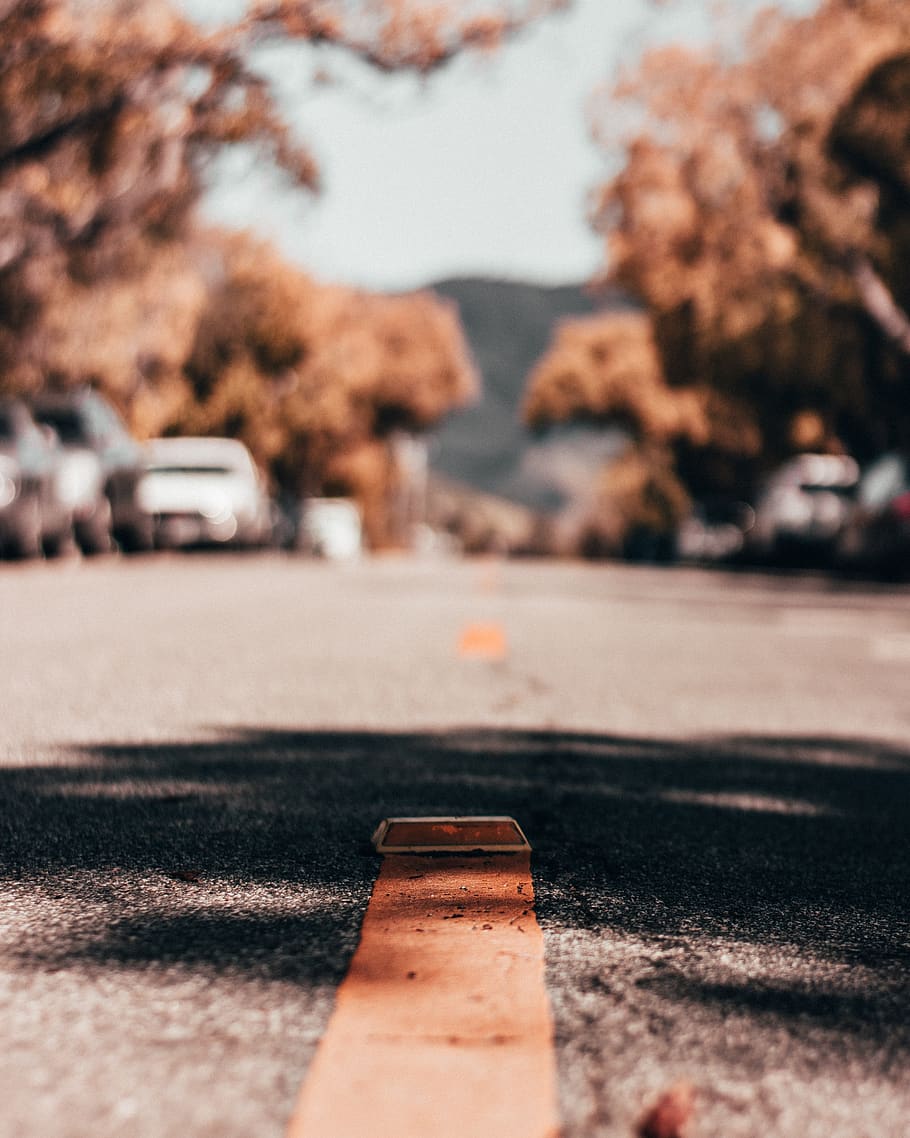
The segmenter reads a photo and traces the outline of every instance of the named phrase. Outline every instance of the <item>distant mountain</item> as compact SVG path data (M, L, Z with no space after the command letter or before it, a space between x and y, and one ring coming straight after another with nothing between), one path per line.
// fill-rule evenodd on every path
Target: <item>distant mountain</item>
M521 424L520 409L528 374L547 347L557 322L565 317L588 315L600 310L630 306L628 300L618 295L596 299L581 286L549 287L517 282L467 278L441 281L431 286L437 293L456 302L484 386L481 401L451 416L431 435L429 456L431 471L488 493L498 495L540 510L556 510L575 494L568 482L579 477L579 462L592 472L616 445L614 432L555 432L544 441L536 440ZM578 434L586 436L579 446Z

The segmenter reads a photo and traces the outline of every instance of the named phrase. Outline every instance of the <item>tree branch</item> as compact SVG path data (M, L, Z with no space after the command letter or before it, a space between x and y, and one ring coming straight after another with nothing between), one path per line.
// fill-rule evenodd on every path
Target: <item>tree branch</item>
M910 317L897 303L888 287L876 271L867 257L856 254L850 261L849 271L865 310L881 329L891 343L906 355L910 355Z
M442 3L413 6L413 12L400 11L362 36L316 0L259 0L239 28L256 38L273 35L304 40L311 44L337 46L381 72L412 71L423 74L440 69L466 49L486 49L494 47L546 14L566 9L573 0L532 0L524 14L478 15L458 18L450 15L459 5Z

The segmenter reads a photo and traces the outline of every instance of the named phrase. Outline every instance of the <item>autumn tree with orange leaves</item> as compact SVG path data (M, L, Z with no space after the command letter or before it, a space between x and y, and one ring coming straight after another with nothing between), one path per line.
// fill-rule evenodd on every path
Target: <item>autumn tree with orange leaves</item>
M690 493L746 494L757 474L796 449L848 449L864 459L889 446L910 447L910 298L908 206L910 181L910 11L887 0L825 0L814 15L799 20L768 11L753 25L745 55L671 47L651 52L613 88L596 115L598 138L611 153L622 152L621 169L599 192L593 220L607 241L608 279L641 303L642 312L631 340L629 316L611 314L562 328L530 380L525 414L536 425L578 417L626 424L639 456L658 471L670 466Z
M370 539L379 546L396 540L386 506L398 475L393 442L397 431L420 433L476 394L479 383L454 306L429 292L390 297L319 283L283 261L273 249L244 235L209 235L210 274L217 269L184 366L172 389L175 397L154 429L194 434L227 434L242 439L271 471L277 484L296 494L328 491L354 494L363 502Z
M255 144L305 191L318 188L318 171L305 145L290 136L264 79L249 64L250 51L273 37L344 49L380 70L429 73L466 48L489 48L547 10L561 6L559 0L500 0L456 5L422 0L365 0L356 4L290 0L258 3L237 23L206 32L161 0L117 0L101 5L75 0L0 0L0 389L22 392L91 381L107 391L142 435L168 429L238 434L287 489L318 488L330 482L362 489L388 467L383 441L395 428L423 429L473 392L476 381L456 316L446 303L427 295L390 299L318 284L251 240L201 230L196 215L210 158L226 145Z
M358 4L289 0L254 5L242 22L212 31L203 31L161 0L116 0L100 5L81 0L0 0L0 323L0 368L5 384L28 388L44 382L34 333L55 280L90 286L107 279L129 280L141 274L162 246L187 237L204 181L206 161L222 147L239 143L256 144L303 188L315 189L319 174L305 146L290 136L264 79L250 68L251 49L273 36L342 48L383 70L433 71L466 47L492 45L547 9L559 6L559 0L501 0L497 3L452 5L426 0L365 0Z

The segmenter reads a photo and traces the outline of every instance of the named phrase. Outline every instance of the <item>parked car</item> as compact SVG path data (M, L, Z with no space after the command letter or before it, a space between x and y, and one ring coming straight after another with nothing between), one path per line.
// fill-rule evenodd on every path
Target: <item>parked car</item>
M42 430L35 421L25 403L17 399L0 400L0 552L3 556L34 557L43 553L52 556L63 551L72 541L72 514L60 492L60 449L54 434Z
M103 552L111 548L113 540L127 552L150 549L152 542L152 520L139 501L137 491L145 466L142 450L110 403L99 392L85 388L70 392L43 395L34 402L34 417L54 430L66 452L60 482L72 510L74 530L77 542L85 553Z
M755 522L755 510L745 502L723 498L712 498L696 502L690 514L681 524L677 533L677 553L680 560L702 564L714 564L735 561L742 552L748 535Z
M352 560L360 557L363 551L363 528L360 510L355 502L347 498L314 498L305 499L302 504L298 520L296 546L301 551L332 560Z
M166 548L211 545L263 546L272 540L273 508L262 476L245 444L230 438L178 437L151 440L146 446L147 468L140 486L140 502L154 519L155 545Z
M888 452L867 467L860 478L854 507L844 529L839 550L842 560L847 564L895 578L910 577L910 455L898 452Z
M778 562L795 560L827 563L834 560L844 527L850 514L859 479L859 466L851 456L803 453L788 461L770 476L756 502L754 522L747 536L747 552L758 559Z

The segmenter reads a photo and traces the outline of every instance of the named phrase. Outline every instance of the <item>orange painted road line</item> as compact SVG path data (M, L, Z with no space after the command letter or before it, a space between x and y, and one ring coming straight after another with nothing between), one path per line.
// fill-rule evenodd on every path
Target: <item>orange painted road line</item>
M529 854L504 854L482 857L393 855L385 858L364 919L360 943L338 995L335 1010L310 1069L286 1138L544 1138L557 1138L559 1129L550 1009L544 987L543 938L534 913Z
M466 626L459 637L458 652L460 656L502 660L507 654L507 644L504 628L498 623L473 623Z

